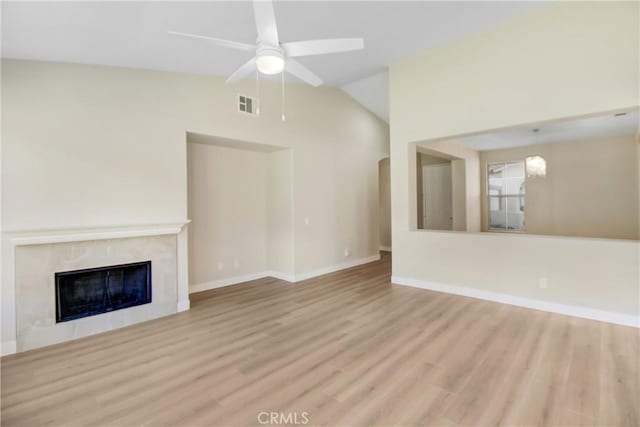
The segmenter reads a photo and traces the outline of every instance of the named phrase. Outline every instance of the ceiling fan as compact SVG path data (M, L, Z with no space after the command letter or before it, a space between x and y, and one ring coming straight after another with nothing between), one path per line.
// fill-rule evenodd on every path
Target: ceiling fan
M172 31L168 34L206 40L220 46L245 51L255 51L255 56L248 61L233 73L226 81L233 82L255 73L256 69L263 74L277 74L285 71L313 86L318 86L322 84L322 80L309 69L293 58L298 57L364 49L364 40L360 38L327 39L280 43L272 1L268 0L254 0L253 5L258 37L255 45L232 41L201 35Z

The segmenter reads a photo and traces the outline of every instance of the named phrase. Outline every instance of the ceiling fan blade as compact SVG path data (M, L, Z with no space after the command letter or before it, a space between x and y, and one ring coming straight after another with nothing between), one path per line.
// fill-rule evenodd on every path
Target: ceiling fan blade
M282 45L288 57L296 57L343 52L364 49L364 40L361 38L344 38L342 39L334 39L314 40L285 43Z
M256 26L259 40L264 43L277 47L279 46L279 40L273 4L271 0L254 0L253 3Z
M289 58L287 58L285 62L285 70L291 74L311 85L317 87L323 83L321 79L306 67L296 60Z
M239 80L255 72L257 68L256 65L256 59L257 58L253 57L243 65L234 72L226 81L226 83L231 83Z
M184 37L200 39L209 41L217 45L224 47L235 49L248 51L255 50L257 46L239 42L232 41L206 36L201 35L178 32L172 31L167 32L172 35L175 35Z

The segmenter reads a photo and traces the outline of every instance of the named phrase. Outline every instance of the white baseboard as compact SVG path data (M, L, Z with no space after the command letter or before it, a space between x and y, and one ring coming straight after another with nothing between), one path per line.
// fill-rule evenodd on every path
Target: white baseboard
M295 282L295 276L291 273L287 273L275 271L267 271L264 273L266 278L267 277L271 277L293 283Z
M296 274L273 271L266 271L254 273L206 282L191 285L189 289L189 293L194 293L237 284L259 279L267 277L271 277L289 282L294 283L349 268L375 261L380 260L380 255L378 254L373 256L352 260L338 264L304 273Z
M413 287L469 297L517 306L544 311L616 324L635 327L640 327L640 317L636 316L577 306L563 304L528 298L470 288L444 284L403 277L393 276L391 279L393 284Z
M380 246L379 249L381 251L392 252L392 250L391 246Z
M17 352L17 345L16 341L5 341L1 343L1 355L3 356L7 355L14 354Z
M222 279L190 285L189 289L189 293L193 293L222 287L229 286L245 282L259 279L267 277L267 272L257 272L259 273L254 273Z
M296 274L295 277L295 282L306 280L323 275L331 273L345 269L380 260L380 254L379 254L368 257L351 260L338 264L304 273Z
M179 312L188 311L190 308L190 300L186 299L188 300L183 300L178 302L177 307L177 312Z

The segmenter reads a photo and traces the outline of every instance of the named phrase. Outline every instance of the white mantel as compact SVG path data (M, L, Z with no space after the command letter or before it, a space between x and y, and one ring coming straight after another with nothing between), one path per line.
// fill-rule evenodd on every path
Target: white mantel
M11 354L17 352L16 283L16 248L33 245L47 245L66 244L76 242L92 242L117 239L141 238L159 236L176 235L177 306L175 312L189 310L188 283L188 253L187 226L189 219L172 223L119 225L71 228L20 230L2 231L2 355Z
M36 244L56 243L78 241L110 239L119 238L174 234L178 234L182 229L191 220L186 220L178 222L155 224L117 225L74 228L63 228L2 231L3 240L8 238L14 246Z

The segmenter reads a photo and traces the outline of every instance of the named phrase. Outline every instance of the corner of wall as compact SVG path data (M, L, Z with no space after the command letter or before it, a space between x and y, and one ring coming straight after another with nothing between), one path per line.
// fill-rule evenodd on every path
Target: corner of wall
M17 342L14 340L10 341L3 341L1 345L1 356L7 356L5 355L15 354L17 351Z

